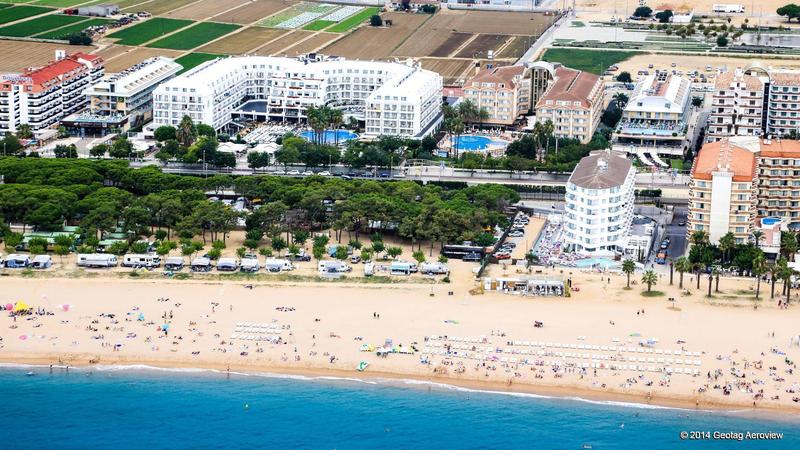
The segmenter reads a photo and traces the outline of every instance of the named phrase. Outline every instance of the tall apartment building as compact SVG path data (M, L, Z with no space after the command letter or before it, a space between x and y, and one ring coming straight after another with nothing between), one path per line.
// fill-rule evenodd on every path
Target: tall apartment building
M695 158L692 168L689 195L689 207L687 219L687 232L690 236L696 231L705 231L712 243L717 243L722 236L729 232L733 233L737 242L746 242L751 233L756 214L758 179L756 154L758 150L758 139L725 139L716 142L705 144Z
M760 150L757 156L758 162L758 197L757 212L759 217L778 217L791 229L795 230L800 229L800 140L773 139L760 141Z
M592 253L607 251L621 252L626 241L627 234L633 220L634 202L635 169L630 161L622 154L606 150L595 152L581 159L567 182L565 199L566 203L564 236L566 244L571 250Z
M190 116L194 121L209 124L219 131L236 119L243 121L268 121L304 122L306 109L310 106L330 105L342 109L346 116L352 116L365 121L365 134L370 136L389 135L408 137L421 137L433 132L441 121L442 78L437 74L410 63L345 60L341 58L326 58L318 55L312 58L307 57L295 58L254 56L223 58L207 62L158 86L154 93L154 126L178 124L184 115Z
M769 79L767 125L767 134L778 137L794 134L795 140L800 132L800 71L770 70Z
M800 71L792 70L779 70L761 67L756 63L745 68L719 74L715 84L711 112L708 122L707 142L716 141L724 137L741 136L797 137L800 132Z
M600 121L603 108L603 84L601 79L593 74L568 68L562 66L556 68L553 82L537 102L535 107L536 121L540 122L551 121L554 126L554 135L558 137L576 139L583 143L589 143Z
M489 116L483 123L506 126L514 124L520 116L528 114L531 109L531 81L530 70L522 65L506 66L483 69L465 83L463 91L465 99L469 100L480 108L485 108Z
M0 133L15 132L20 124L28 124L35 132L55 125L64 117L86 107L88 100L82 91L103 77L104 69L103 60L98 56L78 52L68 56L60 49L56 54L56 60L40 68L27 70L20 74L5 74L0 81Z
M769 84L769 77L763 74L749 73L741 69L722 73L717 76L713 93L706 137L707 142L714 142L724 137L735 136L761 136L764 131L766 112L764 106L765 87Z
M679 153L683 153L682 144L686 138L688 117L691 104L691 83L689 79L660 70L638 82L627 104L623 109L623 115L614 133L614 139L621 144L627 144L648 147L675 147Z
M690 200L688 221L690 233L697 230L708 231L713 242L729 231L733 232L739 242L746 242L757 223L759 219L770 218L771 223L778 220L789 229L800 230L800 141L780 139L760 139L756 137L735 137L723 139L717 142L705 144L695 160L690 187Z

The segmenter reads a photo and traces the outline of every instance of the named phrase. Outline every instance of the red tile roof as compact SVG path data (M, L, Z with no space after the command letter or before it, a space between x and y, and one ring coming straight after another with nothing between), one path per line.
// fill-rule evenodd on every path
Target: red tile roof
M755 153L747 149L738 146L725 139L716 142L705 144L701 149L695 160L692 169L692 179L712 180L712 172L727 170L733 172L733 181L743 181L750 182L754 179L756 172L756 160Z
M589 98L594 88L599 80L598 76L590 73L576 70L561 66L556 69L555 77L555 81L551 86L539 100L536 107L544 106L548 100L555 101L559 101L580 102L581 106L588 108L591 107Z

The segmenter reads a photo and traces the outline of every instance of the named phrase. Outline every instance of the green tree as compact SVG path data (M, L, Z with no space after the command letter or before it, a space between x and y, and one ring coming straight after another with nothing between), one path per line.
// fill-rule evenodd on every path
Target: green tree
M6 250L10 252L13 252L17 246L21 244L24 236L20 233L14 232L7 232L4 236L4 242Z
M641 6L636 8L633 14L634 17L645 18L650 17L652 14L652 9L649 7L645 6Z
M622 270L624 274L625 273L627 277L627 287L630 288L630 277L635 271L636 265L635 267L635 262L631 259L627 259L623 262L622 266Z
M197 132L191 117L185 115L182 119L177 128L175 134L175 136L179 143L185 147L188 147L192 145L197 137Z
M633 81L631 76L629 72L625 71L620 72L616 77L616 81L624 83L630 83Z
M120 159L129 158L132 153L133 147L132 143L128 140L126 136L119 136L113 143L109 154L112 158L116 158Z
M657 284L658 278L657 274L652 270L647 270L642 277L642 283L647 285L647 292L651 292L651 288L653 285Z
M736 244L736 240L734 234L730 231L726 233L726 234L719 238L719 242L718 246L722 253L722 263L724 264L728 261L729 253L734 248Z
M30 139L34 137L33 130L31 126L26 123L18 125L16 133L17 138L22 139Z
M674 267L679 273L679 288L683 290L683 277L685 272L692 272L692 264L686 257L680 256L674 263Z
M346 247L341 245L337 247L335 252L334 257L339 260L344 260L348 258L348 252Z
M270 240L271 242L271 246L276 252L280 253L283 249L287 248L287 244L285 240L281 237L276 235L277 236L273 236Z
M383 25L383 21L380 15L375 14L370 17L370 26L375 27L379 27Z
M107 248L107 252L117 256L121 256L125 254L128 250L128 246L127 242L123 241L117 241Z
M417 262L421 264L421 263L425 262L426 258L423 251L416 251L414 252L413 253L413 257Z
M395 246L391 246L393 247L389 247L386 251L387 253L391 258L395 259L403 253L402 248Z
M176 139L176 131L175 127L164 125L157 127L154 131L154 138L159 142L163 142L168 140L172 140Z
M783 16L787 18L787 22L789 22L793 19L800 21L800 6L792 3L779 8L776 11L779 16Z
M756 300L760 299L759 298L761 277L767 272L767 266L765 258L763 252L759 252L753 262L752 274L756 279L757 283L756 294Z

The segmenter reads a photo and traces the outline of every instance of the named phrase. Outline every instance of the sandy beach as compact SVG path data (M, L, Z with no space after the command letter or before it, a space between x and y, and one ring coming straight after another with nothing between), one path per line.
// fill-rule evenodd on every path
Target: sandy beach
M662 280L663 297L643 298L640 285L626 291L624 276L575 272L573 282L580 290L568 298L522 298L501 293L469 294L477 285L465 277L452 283L363 285L351 283L258 283L185 280L126 280L103 276L92 279L2 277L2 303L23 301L43 315L0 317L0 362L70 365L106 364L143 364L165 367L201 367L235 371L258 371L417 379L491 389L611 399L700 408L752 408L800 411L796 398L800 380L794 365L800 350L789 341L798 331L795 310L778 309L769 299L769 285L761 284L766 300L755 310L752 302L717 293L713 301L704 300L706 281L691 295L682 295L677 288ZM752 289L753 279L722 279L721 286L728 294ZM391 353L384 357L362 349L363 345L382 347L387 342L409 354ZM648 370L649 365L682 367L681 373ZM639 345L640 339L658 339L651 349ZM365 372L354 370L362 360L370 364ZM675 307L666 300L671 296L679 298ZM684 286L694 290L688 274ZM543 321L544 327L534 328L533 321ZM589 368L582 367L582 361L593 361Z

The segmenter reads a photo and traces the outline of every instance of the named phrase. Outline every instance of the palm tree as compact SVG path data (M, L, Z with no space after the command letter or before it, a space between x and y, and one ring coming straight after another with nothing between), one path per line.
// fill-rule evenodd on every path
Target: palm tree
M657 284L658 278L656 274L653 270L647 270L643 275L642 279L642 283L647 285L647 293L651 292L651 286Z
M28 123L24 123L17 126L16 136L20 139L29 139L33 137L33 132L31 127Z
M781 233L780 251L783 256L787 258L787 260L793 260L794 255L798 250L798 245L797 236L790 232Z
M730 251L735 247L736 243L735 237L732 232L728 232L719 239L719 249L721 250L723 257L723 264L727 261Z
M634 274L635 268L635 262L631 259L627 259L623 262L622 267L622 271L626 274L627 278L627 288L630 288L630 277L633 272Z
M770 298L774 300L775 285L780 272L780 267L782 262L785 262L785 260L782 256L776 263L772 264L769 268L771 279L771 294Z
M762 231L758 230L754 230L751 234L752 239L757 248L758 247L760 246L760 243L763 238L764 234Z
M702 231L696 231L692 233L691 237L691 241L693 245L704 245L708 243L708 235L706 232Z
M343 123L343 112L339 109L332 108L330 112L329 118L333 129L337 130L339 126ZM335 135L335 142L338 147L338 131Z
M697 279L697 284L696 288L699 289L700 285L700 276L701 270L705 268L704 264L697 262L699 263L694 263L693 267L696 273Z
M708 292L707 297L711 297L712 286L712 282L714 278L714 274L712 270L711 272L708 272Z
M712 272L713 277L714 275L715 281L715 292L719 292L719 281L721 273L719 269L715 267Z
M187 147L191 145L194 141L197 135L192 119L186 114L182 119L176 130L176 138L183 146Z
M756 298L758 301L760 292L760 284L761 276L765 273L767 269L765 259L763 252L759 252L753 262L752 270L752 274L756 277L757 281Z
M613 99L616 103L618 108L623 109L627 104L629 100L629 98L625 93L621 92L617 92L613 97Z
M786 297L786 303L788 306L790 299L790 295L792 283L792 279L795 274L795 271L787 265L781 269L780 276L784 283L784 289Z
M478 111L477 114L477 118L479 121L479 129L483 130L482 129L482 124L491 117L488 111L485 107L481 107Z
M685 272L692 272L692 265L689 260L685 257L680 257L675 261L674 268L680 273L679 280L679 288L683 290L683 276Z

